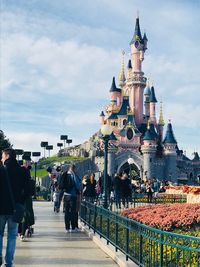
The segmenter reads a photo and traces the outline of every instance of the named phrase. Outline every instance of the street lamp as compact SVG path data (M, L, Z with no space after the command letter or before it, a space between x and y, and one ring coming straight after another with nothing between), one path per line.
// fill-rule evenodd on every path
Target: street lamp
M21 149L15 149L15 150L17 157L18 163L19 161L19 156L22 155L23 155L24 151Z
M34 164L34 173L35 185L36 183L36 179L37 175L36 177L37 167L37 163L39 158L37 157L40 157L41 153L39 152L32 152L32 157L35 157ZM34 195L34 199L36 199L36 191L35 189Z
M71 142L72 144L72 139L68 139L67 141L68 147L70 144Z
M60 149L58 150L61 150L61 148L63 145L63 143L57 143L57 145Z
M49 152L49 156L50 158L50 150L53 150L53 145L48 145L47 147L46 145L46 150L48 150Z
M48 142L46 141L42 141L40 146L44 148L44 159L45 157L45 150L48 145Z
M103 192L103 207L107 209L108 207L107 187L107 168L108 150L108 143L110 139L110 136L113 130L111 126L106 124L104 125L102 125L101 130L102 136L103 134L102 138L104 141L104 175Z
M68 139L68 135L61 135L60 138L60 140L63 140L64 144L64 149L65 147L66 142Z
M128 157L128 161L127 159L129 166L129 170L130 180L131 178L131 165L134 164L134 159L130 157L129 159Z

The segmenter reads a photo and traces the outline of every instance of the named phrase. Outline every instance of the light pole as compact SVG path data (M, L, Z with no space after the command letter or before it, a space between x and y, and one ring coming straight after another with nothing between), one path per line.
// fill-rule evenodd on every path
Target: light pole
M133 158L129 157L131 158L127 158L129 159L127 160L129 165L129 169L130 181L132 179L131 176L131 165L135 163L134 162Z
M40 146L44 148L44 159L45 157L45 150L48 145L48 142L46 141L42 141Z
M60 152L62 145L63 147L63 143L57 143L58 148L59 146L59 150Z
M65 146L67 139L68 141L68 135L61 135L60 138L61 141L62 139L64 144L64 148L65 150Z
M19 156L22 155L23 155L24 151L21 149L15 149L15 151L17 156L17 160L19 163Z
M50 156L50 150L53 150L53 145L47 145L46 148L47 151L48 149L49 153L49 158Z
M110 139L110 136L113 130L111 126L106 124L104 125L102 125L101 130L102 136L103 134L102 138L104 141L104 175L103 192L103 207L107 209L108 207L107 184L107 167L108 161L107 163L108 155L108 143Z
M34 164L34 174L35 186L36 184L36 180L37 174L36 176L37 172L37 167L38 157L40 157L41 153L39 152L32 152L32 157L35 157ZM35 189L34 195L34 199L36 199L36 191Z

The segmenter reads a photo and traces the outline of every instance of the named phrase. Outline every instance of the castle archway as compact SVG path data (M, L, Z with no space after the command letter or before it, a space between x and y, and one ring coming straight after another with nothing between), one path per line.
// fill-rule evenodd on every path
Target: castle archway
M131 176L137 178L135 177L139 177L143 169L143 162L142 157L139 153L135 153L130 151L124 151L119 153L118 153L115 159L117 169L117 173L124 172L126 172L128 175L131 171ZM133 163L129 165L128 160L130 158L132 158L133 162Z

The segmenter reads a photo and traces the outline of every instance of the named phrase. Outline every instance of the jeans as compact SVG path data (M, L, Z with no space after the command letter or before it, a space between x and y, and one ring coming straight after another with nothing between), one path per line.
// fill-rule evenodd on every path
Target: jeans
M76 224L77 216L77 198L76 196L71 196L70 199L68 197L64 196L65 206L65 226L66 230L69 230L71 224L72 229L76 229L74 228L77 227L77 222Z
M0 257L2 257L3 243L3 239L5 227L6 223L7 223L8 232L7 233L7 243L5 259L5 263L7 267L12 267L14 256L16 245L16 239L18 227L18 223L13 222L12 219L12 215L0 215Z

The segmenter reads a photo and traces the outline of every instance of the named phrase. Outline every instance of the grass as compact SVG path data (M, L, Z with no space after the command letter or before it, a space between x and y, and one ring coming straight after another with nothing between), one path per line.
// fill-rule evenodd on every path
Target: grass
M50 157L41 159L40 160L37 165L37 177L39 177L41 178L46 176L47 174L46 168L51 165L52 165L56 162L63 163L61 162L70 161L68 162L75 161L82 161L86 159L85 157L79 157L69 156L63 157L54 156ZM32 166L33 168L31 171L31 176L33 176L35 175L34 168L34 166Z

